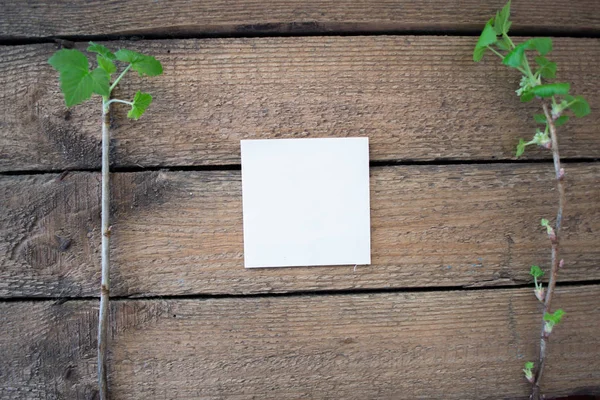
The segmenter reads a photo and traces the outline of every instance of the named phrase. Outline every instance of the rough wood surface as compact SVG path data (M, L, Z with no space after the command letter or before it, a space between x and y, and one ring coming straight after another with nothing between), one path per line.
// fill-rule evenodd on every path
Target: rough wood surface
M474 37L355 36L351 37L324 37L182 40L106 43L111 47L126 46L155 55L164 63L164 76L142 80L133 74L115 94L127 98L140 88L153 94L156 100L142 120L131 122L126 119L126 107L115 107L112 131L115 167L239 164L239 140L247 138L369 136L372 160L513 159L518 137L532 138L536 127L531 115L540 111L539 104L523 106L514 93L520 76L490 56L480 65L472 61ZM69 168L100 168L100 103L78 106L67 111L58 88L57 74L46 62L55 50L54 44L0 47L0 170L57 170ZM586 96L593 109L600 109L600 76L597 72L600 61L600 39L555 39L555 50L550 57L559 64L558 77L572 82L572 92ZM562 157L600 157L600 113L595 112L584 119L571 122L560 129ZM529 158L550 157L548 152L535 149L526 153Z
M246 35L266 33L372 32L382 32L471 30L480 29L490 17L505 4L505 0L450 0L442 2L435 0L418 1L404 0L385 1L357 0L331 0L327 1L309 0L295 1L285 0L256 2L252 0L234 1L149 1L137 0L122 2L91 2L83 0L65 0L49 2L38 0L23 2L1 0L0 5L0 39L36 37L96 35L200 35L223 34ZM549 4L541 0L514 1L512 8L513 28L538 32L593 34L600 32L600 4L594 0L578 0Z
M531 289L445 292L209 299L205 300L130 300L113 302L109 383L113 399L296 399L301 398L372 399L526 399L530 389L521 372L525 361L534 359L538 341L539 307ZM63 304L48 302L20 302L0 303L0 397L14 399L92 399L95 391L95 343L97 324L97 301L70 301ZM545 393L552 396L570 393L600 393L600 339L597 328L600 317L600 286L560 287L555 302L568 311L565 318L552 335L549 367L544 378Z
M541 217L553 218L557 199L551 183L553 167L549 164L513 164L376 167L371 172L372 266L290 268L244 270L243 265L241 187L239 171L118 173L113 176L112 259L112 294L119 296L258 293L373 288L509 285L526 283L529 279L528 270L531 264L548 265L550 256L546 237L539 223ZM0 180L0 228L0 297L33 296L97 296L99 284L99 203L100 179L98 173L71 173L67 175L3 176ZM566 164L568 205L563 234L565 267L560 281L600 280L600 202L600 163Z

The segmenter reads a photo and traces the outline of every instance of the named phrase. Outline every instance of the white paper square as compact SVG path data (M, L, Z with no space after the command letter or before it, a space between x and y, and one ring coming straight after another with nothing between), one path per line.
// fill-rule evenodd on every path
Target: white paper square
M370 264L370 214L368 138L325 138L321 139L289 139L241 140L244 247L245 268L329 265L341 265Z

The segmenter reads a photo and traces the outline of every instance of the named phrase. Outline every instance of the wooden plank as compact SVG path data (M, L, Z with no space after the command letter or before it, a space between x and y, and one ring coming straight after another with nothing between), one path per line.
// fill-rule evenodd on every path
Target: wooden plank
M109 383L114 399L176 398L181 399L295 399L299 398L382 399L490 399L494 398L527 399L529 388L521 370L525 361L534 360L539 340L539 304L530 289L445 292L209 299L205 300L133 300L113 302L109 370ZM0 319L3 328L0 332L0 398L39 399L53 398L94 399L95 386L97 301L70 301L61 305L50 302L20 302L0 303ZM543 382L545 393L552 396L576 393L600 394L600 338L597 333L600 316L600 285L560 288L554 302L567 311L565 322L556 328L549 346L549 360Z
M227 294L449 286L483 286L523 284L529 281L528 268L533 264L548 266L550 256L548 241L539 224L541 217L553 218L556 207L555 188L551 185L552 169L550 164L497 164L491 165L415 166L379 167L371 170L372 265L245 270L243 264L241 188L239 171L117 173L113 178L112 257L112 294L120 296L207 294ZM0 291L1 297L42 296L64 297L97 295L99 286L99 201L100 181L97 173L72 173L60 180L59 175L5 176L0 179L0 222ZM568 199L562 248L566 266L560 277L561 281L599 280L600 236L600 163L566 164Z
M149 2L141 0L122 2L98 3L81 0L63 0L50 3L39 0L19 2L0 1L0 39L93 35L202 35L231 34L236 35L296 33L356 32L457 31L464 32L478 29L505 4L505 0L450 0L443 3L431 0L415 2L408 0L382 1L357 0L321 1L314 0L257 2L248 0L233 2L222 1L189 1ZM576 0L550 6L541 0L515 1L512 7L513 29L541 32L595 34L600 33L600 5L595 0Z
M127 121L125 107L116 107L112 133L114 140L114 165L119 167L239 164L239 140L249 138L369 136L372 160L468 160L512 159L519 137L532 137L536 127L531 115L539 111L539 104L523 105L514 94L519 75L490 57L480 65L471 60L475 38L469 37L372 36L189 40L107 43L113 47L125 45L157 56L165 65L165 76L141 81L134 74L115 95L128 98L140 87L155 95L155 101L147 115L137 122ZM0 170L54 170L70 168L98 168L100 161L99 102L67 110L59 93L57 75L46 61L56 49L52 44L0 47ZM557 39L552 57L559 64L559 77L573 82L572 92L586 96L593 109L600 109L600 76L596 67L600 62L600 39ZM563 157L600 157L600 113L595 112L582 120L571 122L560 130ZM532 150L528 156L535 158L549 158L548 151Z

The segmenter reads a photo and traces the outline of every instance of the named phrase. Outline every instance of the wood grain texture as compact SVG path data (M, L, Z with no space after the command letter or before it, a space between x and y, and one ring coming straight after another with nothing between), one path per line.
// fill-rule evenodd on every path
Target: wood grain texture
M83 0L64 0L49 2L38 0L23 2L4 0L0 2L0 39L38 37L96 35L203 35L226 34L248 35L270 33L381 32L391 31L398 32L420 30L428 31L469 30L480 29L491 16L505 4L505 0L451 0L442 2L430 0L416 2L408 0L381 1L355 0L319 1L315 0L239 1L164 1L90 2ZM512 7L513 29L543 32L592 34L600 32L600 5L595 0L577 0L549 5L541 0L515 1Z
M521 372L524 362L535 358L539 320L538 303L530 289L447 292L241 298L194 300L130 300L113 302L109 383L113 399L287 399L310 398L368 399L527 399L530 389ZM64 304L22 302L0 303L0 353L0 397L14 399L91 399L95 390L95 352L97 301L70 301ZM564 323L556 328L550 343L550 362L543 381L545 393L553 396L571 393L600 394L600 340L597 329L600 312L600 286L559 288L555 303L567 310Z
M371 160L481 160L513 158L518 137L532 137L536 127L531 115L540 111L539 104L523 105L514 93L520 76L490 56L481 64L472 62L473 37L355 36L284 38L182 40L106 43L112 47L125 46L155 55L164 63L165 75L144 80L132 74L115 93L116 97L129 98L138 88L153 93L155 100L147 114L139 121L126 120L126 107L114 107L112 127L114 165L120 167L240 164L239 140L251 138L329 137L369 136ZM57 74L46 62L56 47L45 44L37 45L0 47L0 170L57 170L69 168L100 168L100 101L67 109L59 92ZM600 39L556 39L552 59L559 63L558 77L572 82L572 92L586 96L593 109L600 109L600 74ZM564 157L600 157L600 113L594 112L584 119L571 122L560 129L561 153ZM534 149L526 153L533 158L550 158L549 152Z
M241 186L239 171L117 173L113 179L111 294L121 296L208 294L231 294L450 286L487 286L522 284L529 281L529 265L536 264L547 267L551 249L539 222L542 217L554 218L556 203L550 164L498 164L487 165L405 166L372 168L371 177L372 266L346 266L244 270L243 265ZM99 286L99 173L72 173L60 180L59 175L3 176L0 181L0 225L0 297L38 296L68 297L97 295ZM566 266L559 277L563 281L600 280L600 255L600 163L566 164L568 204L561 247Z

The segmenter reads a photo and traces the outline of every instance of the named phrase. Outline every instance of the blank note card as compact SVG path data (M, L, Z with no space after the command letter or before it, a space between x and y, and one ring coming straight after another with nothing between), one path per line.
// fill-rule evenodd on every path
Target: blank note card
M241 140L243 207L244 259L246 268L273 267L370 264L370 215L368 138L325 138L321 139L289 139Z

